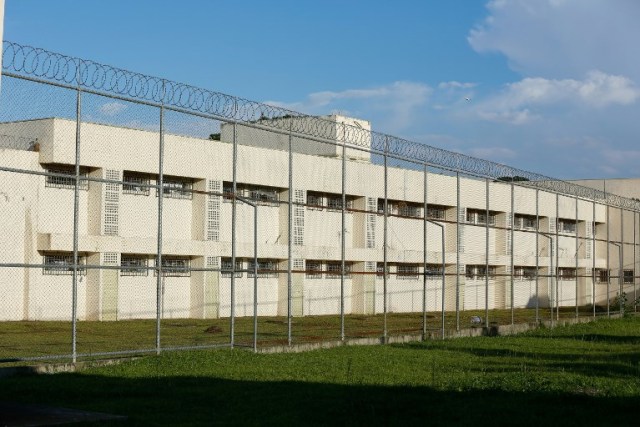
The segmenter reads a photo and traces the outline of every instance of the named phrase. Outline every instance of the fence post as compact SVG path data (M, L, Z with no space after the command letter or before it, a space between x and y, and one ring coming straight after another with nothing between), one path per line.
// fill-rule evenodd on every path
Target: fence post
M231 253L232 273L230 283L230 301L231 305L230 310L230 345L232 349L235 344L235 287L236 265L236 231L237 209L237 122L233 121L233 128L232 165L232 191L233 195L232 200L232 220L231 241L232 255ZM237 112L237 103L236 105L236 114Z
M485 325L488 329L489 325L489 255L490 247L489 243L490 235L489 226L490 204L490 183L488 177L485 180L485 214L486 218L485 225L485 294Z
M388 136L385 139L385 146L383 158L384 158L384 200L383 233L383 267L384 271L383 276L383 340L386 344L387 336L387 296L388 266L387 260L388 232L388 153L389 147Z
M76 78L77 82L76 95L76 128L75 151L75 174L74 197L73 230L73 262L74 266L72 274L72 360L74 364L77 360L77 297L78 287L77 283L78 277L78 244L79 222L79 195L80 173L80 141L81 131L82 93L80 79L80 71L81 61L77 59L77 65Z
M340 287L340 338L343 342L345 338L345 309L344 305L345 271L345 253L346 249L345 235L346 219L345 215L346 211L346 160L346 139L347 137L346 126L343 122L342 160L341 165L342 169L341 176L341 198L342 202L341 217L341 264Z
M510 191L511 205L510 209L511 209L510 215L511 217L511 226L509 231L511 235L510 262L510 295L511 317L511 325L514 325L514 316L515 312L514 305L514 259L515 237L514 231L515 227L515 215L514 184L512 179ZM487 219L488 222L488 216Z
M580 277L578 273L579 269L579 250L580 246L579 242L580 238L579 236L578 219L578 211L579 207L578 206L579 200L577 196L575 198L575 228L576 232L575 241L575 268L576 272L575 279L575 317L579 318L579 281L579 277Z
M423 166L423 284L422 331L422 339L425 340L427 332L427 260L428 262L427 253L428 248L427 241L427 219L428 203L427 199L428 191L427 166L425 163Z
M460 331L460 297L459 293L460 277L460 246L461 242L460 231L460 211L461 213L460 204L460 174L457 170L456 175L456 243L456 291L455 300L456 322L456 331Z
M594 198L592 202L592 222L591 226L592 236L592 249L591 253L592 259L592 304L593 318L595 321L596 315L596 260L596 212L595 193Z
M292 132L293 116L289 122L288 149L288 185L289 189L288 194L288 245L287 249L288 253L287 274L287 342L290 347L292 343L292 240L292 232L293 196L293 159L292 148L293 140Z
M158 212L157 235L156 272L156 350L156 354L160 354L161 348L161 323L163 299L162 297L163 291L163 276L162 261L163 239L163 200L164 196L163 185L164 139L164 106L161 104L160 111L159 144L158 183L157 193L158 195ZM162 87L162 104L164 103L165 93L165 83L163 80Z
M540 226L539 221L539 190L540 189L536 188L535 193L535 210L536 214L535 231L535 254L536 254L535 258L536 262L535 269L535 310L535 320L536 324L539 323L539 250L539 231Z

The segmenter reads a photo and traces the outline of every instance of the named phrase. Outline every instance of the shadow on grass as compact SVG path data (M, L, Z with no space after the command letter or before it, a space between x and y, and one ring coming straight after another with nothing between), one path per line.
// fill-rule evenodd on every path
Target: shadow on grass
M404 425L485 425L559 425L637 425L636 411L640 400L636 398L613 398L572 395L508 393L500 391L480 391L468 392L438 391L428 387L393 387L312 383L291 381L286 382L242 381L182 376L135 379L74 374L50 376L14 378L3 381L0 399L75 408L129 416L126 425ZM116 422L107 425L124 425Z

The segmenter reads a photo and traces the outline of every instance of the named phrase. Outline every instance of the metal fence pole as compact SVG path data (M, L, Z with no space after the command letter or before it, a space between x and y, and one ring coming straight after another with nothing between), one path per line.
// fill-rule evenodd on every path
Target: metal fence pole
M633 248L633 258L634 260L633 265L634 265L633 269L634 297L634 313L637 309L637 281L636 279L638 275L637 264L637 242L636 235L637 231L636 222L637 212L633 212L634 218L634 230L633 237L634 235Z
M428 200L427 202L428 190L427 165L425 164L423 168L423 299L422 316L423 314L422 323L422 339L425 340L427 331L427 263L428 259L427 254L428 246L427 242L428 208Z
M292 148L293 140L292 129L293 119L290 119L289 124L288 147L288 185L289 189L288 194L288 235L287 252L288 256L287 269L287 342L290 347L292 343L292 261L292 244L293 198L293 152Z
M158 212L157 235L156 272L156 350L156 354L160 354L161 348L161 323L163 299L162 300L163 286L163 274L162 261L163 239L163 221L164 177L163 173L164 161L164 107L160 106L160 113L159 142L159 159L158 184ZM163 101L164 99L164 81L163 83Z
M536 223L535 230L535 254L536 254L535 258L536 262L535 269L535 278L536 282L535 287L535 320L537 324L540 320L539 315L539 189L535 189L535 195L536 193L535 199Z
M77 81L76 98L76 129L75 152L75 174L74 197L73 228L73 261L74 267L72 273L72 360L74 364L77 360L77 329L78 281L78 264L79 258L78 254L79 212L79 196L80 174L80 148L81 126L82 98L82 94L79 77L80 69L80 63L78 60L77 67L77 73L76 77Z
M592 302L593 318L596 319L596 252L597 254L596 247L596 205L595 198L592 202L592 222L591 226L592 238L592 249L591 253L592 259Z
M231 248L232 252L231 257L232 267L232 271L230 283L230 345L232 349L235 344L235 293L236 259L236 252L237 248L236 235L237 209L237 124L234 120L233 125L233 131L232 164L232 191L233 195L232 200L232 219L231 242Z
M511 227L510 231L511 237L510 260L510 294L511 316L511 325L514 325L514 313L515 315L514 306L514 259L515 237L514 231L515 227L515 214L514 185L512 180L511 185L511 213L510 211L511 219Z
M456 285L455 306L456 314L456 331L460 331L460 306L459 308L460 300L459 296L460 276L460 246L461 242L460 231L460 207L460 176L459 172L456 172L456 234ZM489 272L484 272L487 274ZM488 217L486 220L488 221Z
M485 325L488 329L489 325L489 260L490 246L489 242L490 236L489 226L490 204L490 185L488 177L485 181L485 208L486 212L485 231L485 300Z
M607 279L606 291L607 313L607 317L610 318L610 285L611 279L610 256L610 237L609 210L609 206L610 205L606 204L606 257ZM605 203L607 203L607 199L606 190L605 191ZM606 181L605 183L602 185L606 185Z
M346 218L345 216L346 210L346 143L343 139L342 146L342 160L341 165L342 169L341 176L341 198L342 202L341 217L341 264L340 287L340 338L343 342L345 338L345 305L344 301L345 297L345 260L346 244L345 240L346 230ZM346 140L346 129L343 124L345 138Z
M387 297L388 265L387 261L388 233L388 148L388 137L385 141L384 158L384 206L383 229L383 267L384 271L383 276L383 339L386 344L387 337Z
M253 334L253 347L254 353L257 352L258 323L258 208L257 204L251 204L254 209L254 243L253 247L254 253L253 283L254 301L253 307L254 311L253 326L254 329Z
M556 216L555 239L555 259L556 263L555 280L555 299L556 311L555 315L557 320L559 320L559 309L560 305L559 296L559 283L558 276L560 267L559 262L559 229L558 225L559 221L559 195L560 194L556 193ZM553 305L552 307L552 318L553 316Z
M619 252L620 250L619 258L620 256L619 271L619 281L620 283L619 298L621 313L622 315L624 312L624 300L623 296L624 290L624 247L625 243L624 234L624 209L620 208L620 245Z
M579 319L579 299L579 276L578 272L579 266L579 257L578 255L580 246L579 242L578 215L578 207L579 201L577 197L575 199L575 226L576 230L575 245L575 268L576 272L575 279L575 317Z

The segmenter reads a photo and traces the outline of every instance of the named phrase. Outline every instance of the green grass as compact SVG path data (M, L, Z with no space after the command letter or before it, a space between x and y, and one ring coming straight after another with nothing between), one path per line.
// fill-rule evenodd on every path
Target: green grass
M640 414L640 317L628 317L552 329L541 329L517 336L470 338L399 345L360 347L343 347L297 354L255 354L242 350L207 350L165 353L113 366L89 369L80 373L30 377L16 377L0 380L0 399L31 403L58 405L130 416L127 425L202 425L221 424L244 425L505 425L637 425Z
M55 321L21 321L17 322L0 322L0 367L20 358L66 355L71 354L71 322ZM87 355L98 353L154 349L156 340L156 320L122 320L115 322L81 321L77 323L77 353ZM228 318L207 320L189 319L165 319L161 321L161 347L200 346L228 345L230 334L230 323ZM292 340L293 344L336 340L340 339L340 316L307 316L292 318ZM346 315L345 320L345 334L347 338L379 337L383 335L383 315ZM261 347L287 344L287 319L283 317L260 317L258 321L258 343ZM422 313L388 313L387 318L388 335L420 335L422 330ZM253 342L253 319L249 317L236 318L236 343L250 346ZM492 324L511 324L511 310L491 310L489 317ZM535 311L531 309L519 309L514 311L514 323L528 323L535 321ZM427 330L436 335L440 333L441 323L441 313L427 313ZM485 311L480 310L460 312L460 324L462 328L470 327L470 316L480 315L484 319ZM455 313L447 311L445 322L446 330L455 330L456 318ZM561 318L575 318L575 308L561 310ZM540 309L540 317L547 320L550 316L549 309ZM581 308L580 317L591 317L591 311L587 308Z

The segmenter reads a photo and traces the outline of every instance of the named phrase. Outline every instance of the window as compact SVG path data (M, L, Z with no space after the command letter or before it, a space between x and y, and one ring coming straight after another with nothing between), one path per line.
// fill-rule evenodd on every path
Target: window
M418 265L410 264L397 264L397 279L404 279L413 280L418 278Z
M192 188L193 186L190 180L173 177L164 176L163 179L162 188L164 197L169 198L179 199L183 199L192 200Z
M71 166L55 166L57 167L47 168L46 173L62 175L64 176L46 176L45 187L56 188L71 189L75 189L75 167ZM86 180L87 174L85 167L80 169L80 179L78 185L79 190L88 190L88 181Z
M258 264L257 268L258 274L258 278L278 278L278 269L277 262L273 260L258 260ZM254 276L254 260L249 258L248 263L248 277L253 278Z
M427 278L438 278L442 276L442 272L443 272L441 264L427 264L425 272Z
M145 256L139 255L121 254L121 263L120 276L148 276L148 271L147 267L148 265L148 258Z
M190 264L190 258L166 256L168 257L162 257L162 277L191 277ZM157 276L157 269L155 273ZM156 263L157 266L157 260Z
M138 174L132 173L124 170L123 175L123 194L140 195L144 196L148 196L150 192L150 178L148 175Z
M398 205L398 215L400 216L418 218L422 217L422 206L416 203L412 203L400 202Z
M340 262L327 262L326 274L326 278L335 279L341 277L342 263ZM345 262L345 278L351 278L352 264L348 262Z
M522 230L536 230L537 228L536 216L517 214L515 214L514 223L514 228Z
M221 276L224 278L231 278L233 269L232 258L221 258ZM241 278L243 275L242 268L243 270L243 262L241 258L236 258L235 263L236 264L235 269L236 270L235 275L236 278Z
M558 232L562 233L575 234L576 232L576 221L574 220L562 219L558 219Z
M468 209L467 212L467 222L473 224L483 224L481 225L487 224L487 219L486 210L482 210ZM496 219L496 213L489 210L489 218L488 225L495 225Z
M422 214L423 204L419 203L411 202L404 201L392 200L387 199L387 213L390 215L395 215L399 216L408 217L421 218ZM378 199L378 213L384 213L384 199Z
M272 187L250 185L237 183L236 186L236 196L252 200L259 204L274 206L279 206L279 189ZM223 200L230 203L233 199L233 182L223 182Z
M427 218L432 219L439 219L444 220L445 218L446 207L442 206L434 205L428 205L427 208Z
M487 275L487 270L485 265L467 265L465 268L465 277L471 280L476 280L485 278ZM489 266L488 273L490 278L496 275L496 266Z
M609 271L605 269L597 269L596 272L595 276L597 284L598 283L607 283L609 278Z
M576 279L576 269L574 268L568 268L562 267L557 269L559 270L557 271L559 280L572 280Z
M324 199L322 195L322 194L317 193L313 192L307 192L307 206L311 209L315 209L322 210L324 205Z
M43 272L44 275L72 275L74 270L73 254L65 253L67 254L50 254L44 255L43 265L44 263ZM78 267L77 274L81 275L85 275L86 271L84 267L85 263L85 257L78 255Z
M306 260L305 271L306 269L306 278L311 279L317 279L322 278L322 264L320 261L310 260Z
M630 284L630 283L634 283L634 270L623 270L623 283Z
M536 268L534 267L522 266L518 266L514 267L514 277L515 277L522 280L534 280L536 277Z
M382 262L377 262L376 265L376 276L379 278L383 278L384 274L384 263ZM388 274L389 270L390 265L388 263L387 265L387 272Z

